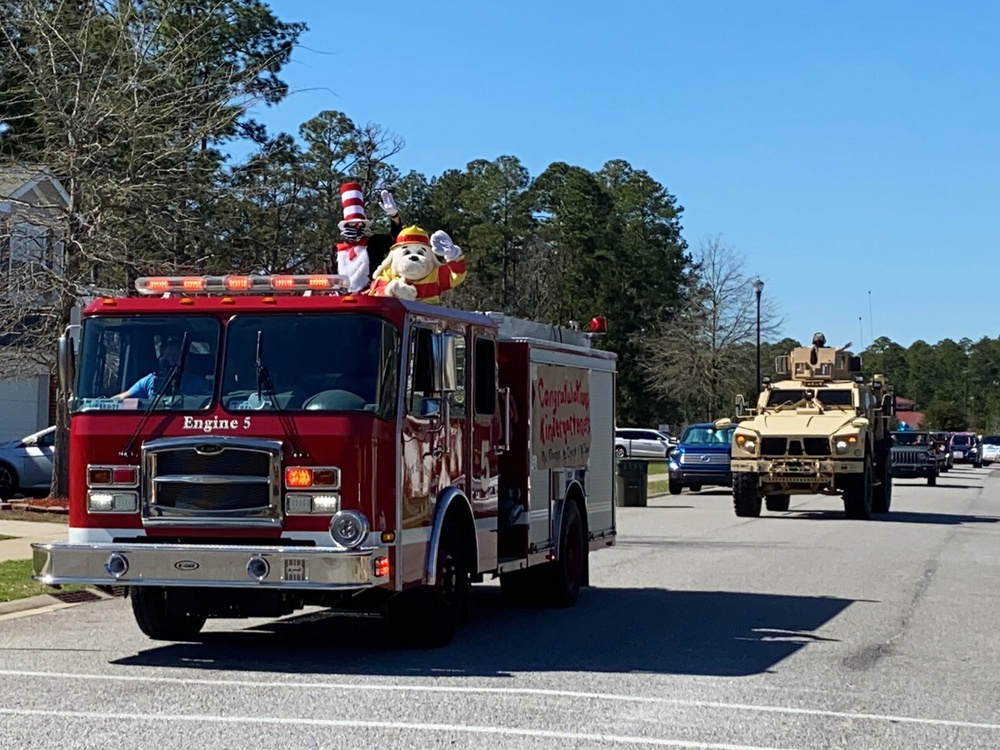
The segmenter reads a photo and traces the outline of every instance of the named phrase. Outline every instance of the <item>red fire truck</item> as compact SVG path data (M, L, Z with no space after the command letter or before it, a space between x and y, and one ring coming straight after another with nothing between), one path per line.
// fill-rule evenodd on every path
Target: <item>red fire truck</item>
M397 636L412 644L444 645L467 614L469 584L499 577L504 599L570 607L588 580L588 552L615 544L614 476L615 354L591 346L604 321L595 317L591 333L488 313L476 313L396 299L347 294L339 275L140 278L137 297L98 298L60 341L60 372L70 404L70 525L67 543L34 544L34 578L48 584L84 583L124 588L139 628L153 639L180 640L195 637L208 618L279 617L307 606L384 615Z

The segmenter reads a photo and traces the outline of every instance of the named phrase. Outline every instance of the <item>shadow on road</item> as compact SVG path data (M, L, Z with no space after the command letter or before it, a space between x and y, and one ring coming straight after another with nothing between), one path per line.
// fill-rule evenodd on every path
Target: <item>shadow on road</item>
M386 625L382 621L335 618L319 613L295 617L247 630L204 634L200 642L162 645L113 662L117 665L290 673L419 676L507 676L520 672L549 671L747 676L765 672L812 642L831 640L813 633L853 603L851 599L701 591L671 591L659 589L590 588L582 591L576 607L564 610L511 609L501 603L498 587L475 587L470 622L447 648L423 651L391 648Z
M988 524L1000 522L1000 517L924 512L903 512L892 511L884 515L872 515L871 520L881 522L924 524L955 525L973 524L977 523ZM844 511L826 510L809 510L797 511L793 509L785 515L769 515L768 518L792 520L844 520Z

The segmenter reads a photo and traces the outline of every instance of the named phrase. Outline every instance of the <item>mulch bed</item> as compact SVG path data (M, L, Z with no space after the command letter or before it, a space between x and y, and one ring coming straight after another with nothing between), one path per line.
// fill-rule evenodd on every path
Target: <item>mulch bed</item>
M4 502L0 502L0 510L18 511L31 513L68 514L69 508L68 499L50 498L22 498Z

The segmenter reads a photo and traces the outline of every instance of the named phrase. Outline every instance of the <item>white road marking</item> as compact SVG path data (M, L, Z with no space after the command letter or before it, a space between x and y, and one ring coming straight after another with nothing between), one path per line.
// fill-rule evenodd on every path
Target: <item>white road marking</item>
M645 703L690 708L708 708L853 720L860 720L1000 731L1000 723L980 722L839 711L782 706L745 704L605 693L598 693L541 688L448 686L432 685L396 685L360 683L298 682L277 681L267 683L272 687L290 689L363 691L378 692L410 692L466 694L527 695L595 700L600 701ZM259 687L259 680L232 680L133 675L115 675L60 673L0 669L0 675L16 677L31 677L61 680L110 681L115 682L141 682L218 687Z
M132 722L207 722L247 725L298 726L356 729L378 729L441 732L538 738L680 748L691 750L786 750L780 748L643 737L555 731L551 730L454 724L439 724L408 722L322 719L281 717L159 714L19 709L0 708L0 715L75 719L118 720Z

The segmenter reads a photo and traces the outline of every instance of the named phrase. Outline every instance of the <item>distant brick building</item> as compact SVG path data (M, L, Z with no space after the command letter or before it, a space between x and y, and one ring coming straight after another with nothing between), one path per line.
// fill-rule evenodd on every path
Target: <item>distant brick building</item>
M914 401L897 395L896 400L896 418L901 422L913 429L919 429L924 418L924 414L918 410Z

